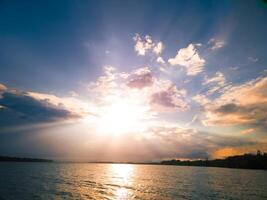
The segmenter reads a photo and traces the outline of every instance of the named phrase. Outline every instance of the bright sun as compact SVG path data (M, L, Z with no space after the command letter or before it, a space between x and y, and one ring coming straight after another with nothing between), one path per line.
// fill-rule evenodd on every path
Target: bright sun
M146 108L142 106L138 105L137 105L126 100L120 100L108 106L103 107L101 110L101 115L98 119L97 122L98 132L117 134L127 133L139 131L143 130L145 127L144 118L146 110Z

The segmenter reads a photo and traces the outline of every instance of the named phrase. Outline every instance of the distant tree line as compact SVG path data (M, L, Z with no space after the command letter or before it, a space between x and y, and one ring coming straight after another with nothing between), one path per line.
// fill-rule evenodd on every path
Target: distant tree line
M53 160L46 159L34 158L26 158L14 157L4 156L0 156L0 163L1 161L10 162L53 162Z
M233 168L254 169L267 169L267 153L263 153L260 151L258 151L257 154L248 154L232 156L228 157L224 159L220 159L208 160L209 159L203 160L187 160L183 161L179 160L166 160L161 162L160 164L166 165L170 165L191 166L196 166L217 167Z

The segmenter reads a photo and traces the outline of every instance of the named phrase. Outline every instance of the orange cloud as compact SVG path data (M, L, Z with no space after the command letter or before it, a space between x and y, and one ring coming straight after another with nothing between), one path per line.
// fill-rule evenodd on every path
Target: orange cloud
M255 132L257 130L253 128L248 128L250 129L246 129L240 132L243 134L250 134Z
M262 77L237 86L231 86L225 89L221 96L203 105L205 109L207 119L203 120L205 124L210 125L241 125L245 124L259 127L263 129L267 129L267 115L266 117L267 109L267 77Z
M224 158L229 156L238 155L242 155L248 153L254 153L254 154L258 151L256 150L260 150L264 152L267 151L267 147L266 144L262 143L263 144L259 143L259 144L248 145L233 147L229 147L221 148L212 152L211 153L211 157L214 158Z

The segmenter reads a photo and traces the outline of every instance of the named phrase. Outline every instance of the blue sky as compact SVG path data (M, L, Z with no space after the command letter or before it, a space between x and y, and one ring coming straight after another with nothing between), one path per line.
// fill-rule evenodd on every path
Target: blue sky
M141 136L137 134L119 134L122 140L130 141L139 137L140 142L132 142L133 149L138 145L145 146L146 155L135 154L130 149L128 154L102 156L104 160L122 160L127 157L133 160L149 160L173 157L186 157L193 158L219 156L243 152L253 151L258 148L267 149L266 140L267 121L264 112L267 107L265 99L267 59L266 55L267 47L267 5L260 1L175 1L25 1L1 1L0 6L0 116L1 137L5 144L0 150L4 154L17 154L22 151L25 155L32 155L52 157L77 157L86 158L89 148L76 149L74 155L58 147L52 141L60 138L59 134L53 136L31 127L60 123L83 124L79 127L68 129L68 132L82 132L80 138L90 140L83 129L84 121L90 121L86 125L90 132L97 132L94 123L118 130L105 121L116 118L120 121L122 117L114 116L113 112L127 116L130 121L146 120L146 124L124 122L129 126L120 129L126 132L142 132ZM199 144L195 150L190 144L174 149L184 142L174 139L178 135L189 134L193 144ZM92 152L99 153L99 144L113 134L105 133ZM167 149L167 137L173 138L174 148ZM133 107L140 111L138 117L134 110L131 114L123 112L123 108L130 111ZM147 140L152 144L159 143L160 147L155 153ZM71 147L71 134L66 133L67 143ZM42 145L30 148L33 141ZM139 126L143 129L133 131L132 126ZM99 116L97 122L87 116ZM205 148L207 140L211 140L209 148ZM101 117L107 113L111 112L109 118ZM163 128L166 132L158 138ZM173 132L173 126L180 131ZM26 136L17 134L24 131ZM158 122L165 124L158 127ZM95 138L99 133L89 137ZM98 132L108 132L102 129ZM246 96L251 97L245 101Z

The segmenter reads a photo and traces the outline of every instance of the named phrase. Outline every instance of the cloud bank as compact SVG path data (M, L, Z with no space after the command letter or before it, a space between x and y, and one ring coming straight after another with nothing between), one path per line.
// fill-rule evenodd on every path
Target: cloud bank
M78 117L78 115L73 113L72 111L67 108L62 104L55 105L51 103L49 99L45 99L41 100L35 98L26 92L21 92L14 90L9 90L5 87L1 95L0 100L0 127L2 127L21 124L38 123L51 122L61 120L65 120Z
M225 125L229 126L234 125L247 125L266 130L267 126L267 119L266 115L267 107L267 77L262 77L249 81L243 84L226 88L222 94L211 102L209 101L203 102L207 118L204 122L208 125Z

